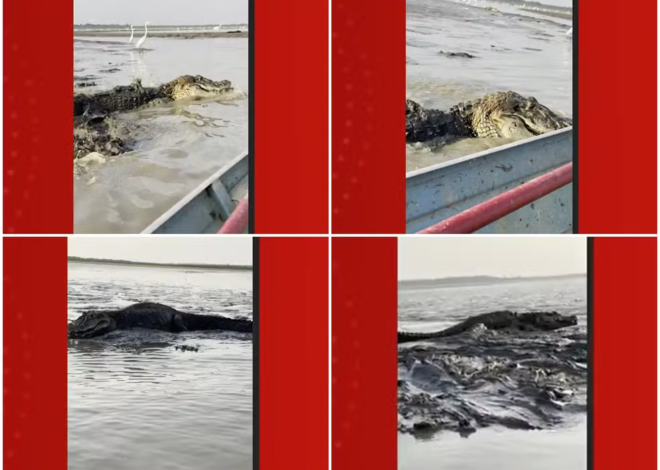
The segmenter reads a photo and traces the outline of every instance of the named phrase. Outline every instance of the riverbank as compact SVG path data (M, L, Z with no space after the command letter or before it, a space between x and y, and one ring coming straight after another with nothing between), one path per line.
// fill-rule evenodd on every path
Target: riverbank
M118 265L144 267L175 268L201 269L224 270L252 271L252 266L234 265L193 264L162 263L148 262L141 262L121 260L105 259L88 258L72 257L68 257L67 262L72 263L100 264L111 265Z
M168 38L179 39L195 39L218 38L248 38L248 31L228 31L188 32L166 31L161 32L157 31L148 31L148 37ZM130 31L74 31L74 37L123 37L130 38ZM138 38L142 36L142 32L136 32L134 37Z

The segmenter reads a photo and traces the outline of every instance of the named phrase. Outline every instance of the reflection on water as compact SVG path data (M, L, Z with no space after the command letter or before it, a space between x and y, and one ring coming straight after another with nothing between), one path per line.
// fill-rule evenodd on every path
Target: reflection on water
M526 96L534 96L541 103L553 110L568 117L572 116L572 42L565 33L571 25L570 20L542 15L508 6L500 2L470 1L469 5L459 0L407 0L406 67L408 97L427 107L446 109L462 101L474 99L490 92L512 90ZM508 139L465 139L435 150L424 144L407 145L407 172L509 143ZM439 51L452 52L464 52L477 56L473 59L451 58L440 55ZM500 11L489 11L487 6Z
M209 470L218 468L218 461L228 470L252 469L252 341L244 335L213 332L193 332L177 334L162 332L115 332L111 339L81 340L69 342L68 368L69 410L69 470L109 469L126 470L152 468L176 470ZM93 308L120 308L139 301L157 301L185 311L252 317L251 272L131 267L70 263L69 268L69 320L77 318L82 310ZM183 344L198 346L199 352L182 352L174 347Z
M230 80L238 91L232 96L198 102L179 102L166 106L122 114L121 119L135 126L136 150L120 156L108 158L103 162L84 167L77 165L74 183L74 229L76 233L138 233L213 173L247 149L248 127L248 40L240 38L179 39L149 38L144 50L136 50L125 38L94 38L74 40L74 83L93 82L97 86L75 88L75 92L91 93L126 84L139 78L145 86L156 86L184 75L202 75L214 80Z
M399 470L429 470L441 467L450 470L481 470L485 466L518 470L582 470L586 469L586 417L584 413L564 414L563 424L550 430L532 431L521 431L494 427L480 428L466 440L453 432L440 432L429 441L415 440L412 436L400 433L398 442ZM565 315L578 315L579 329L583 334L586 330L586 277L538 281L524 281L500 284L435 288L420 288L400 287L399 292L399 331L432 331L446 328L469 316L504 309L520 311L543 310L556 311Z
M490 429L482 430L466 439L456 434L447 435L431 443L417 440L408 435L400 435L398 443L398 470L436 470L440 467L444 470L481 470L485 468L515 470L587 470L587 435L586 420L580 420L572 427L558 431L525 431Z

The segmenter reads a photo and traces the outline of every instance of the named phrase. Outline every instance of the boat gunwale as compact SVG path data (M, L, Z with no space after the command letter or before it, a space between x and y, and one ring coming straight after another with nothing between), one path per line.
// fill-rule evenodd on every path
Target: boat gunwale
M190 203L210 187L216 181L219 179L229 194L233 188L238 185L243 178L249 175L249 168L242 177L228 184L222 180L223 176L228 175L239 165L244 161L248 160L248 152L244 151L219 169L177 202L142 231L141 234L153 234L161 227L170 220Z

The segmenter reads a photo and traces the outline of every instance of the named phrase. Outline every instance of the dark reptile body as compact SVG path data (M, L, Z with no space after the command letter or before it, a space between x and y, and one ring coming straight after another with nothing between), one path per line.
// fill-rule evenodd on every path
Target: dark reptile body
M156 87L143 87L137 84L132 84L125 86L118 86L109 91L97 93L92 95L80 94L74 96L74 117L83 115L88 110L93 113L104 114L110 113L116 111L124 111L138 108L160 98L167 98L167 90L164 86Z
M115 330L126 330L134 328L142 328L173 332L207 330L221 330L239 332L252 332L253 322L249 320L233 319L216 315L204 315L182 312L168 306L156 303L138 303L120 310L116 310L92 312L84 312L83 316L89 313L101 313L115 320L116 324ZM75 328L75 321L70 326L71 330Z
M462 116L458 107L454 107L448 112L432 109L425 108L410 99L406 99L406 142L421 142L430 140L439 137L449 136L458 137L476 137L470 126L466 124L466 119Z
M482 324L490 330L515 329L529 331L549 331L577 324L577 318L573 316L564 316L554 312L533 312L520 314L510 311L497 311L470 317L454 326L441 331L417 333L407 332L398 332L398 343L403 343L428 339L442 338L457 335L468 331L477 325Z

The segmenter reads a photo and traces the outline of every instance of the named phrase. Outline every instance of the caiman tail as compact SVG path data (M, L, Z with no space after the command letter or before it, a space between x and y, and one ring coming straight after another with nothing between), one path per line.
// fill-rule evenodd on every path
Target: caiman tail
M211 315L206 315L188 314L184 316L185 323L188 330L219 330L248 333L253 331L253 323L251 320L235 319L219 316Z
M470 317L456 325L440 331L422 333L398 332L398 343L403 343L429 339L441 338L461 334L481 324L490 330L497 330L509 328L527 331L549 331L571 326L577 325L577 317L573 315L564 316L556 312L532 312L519 314L511 311L496 311Z

